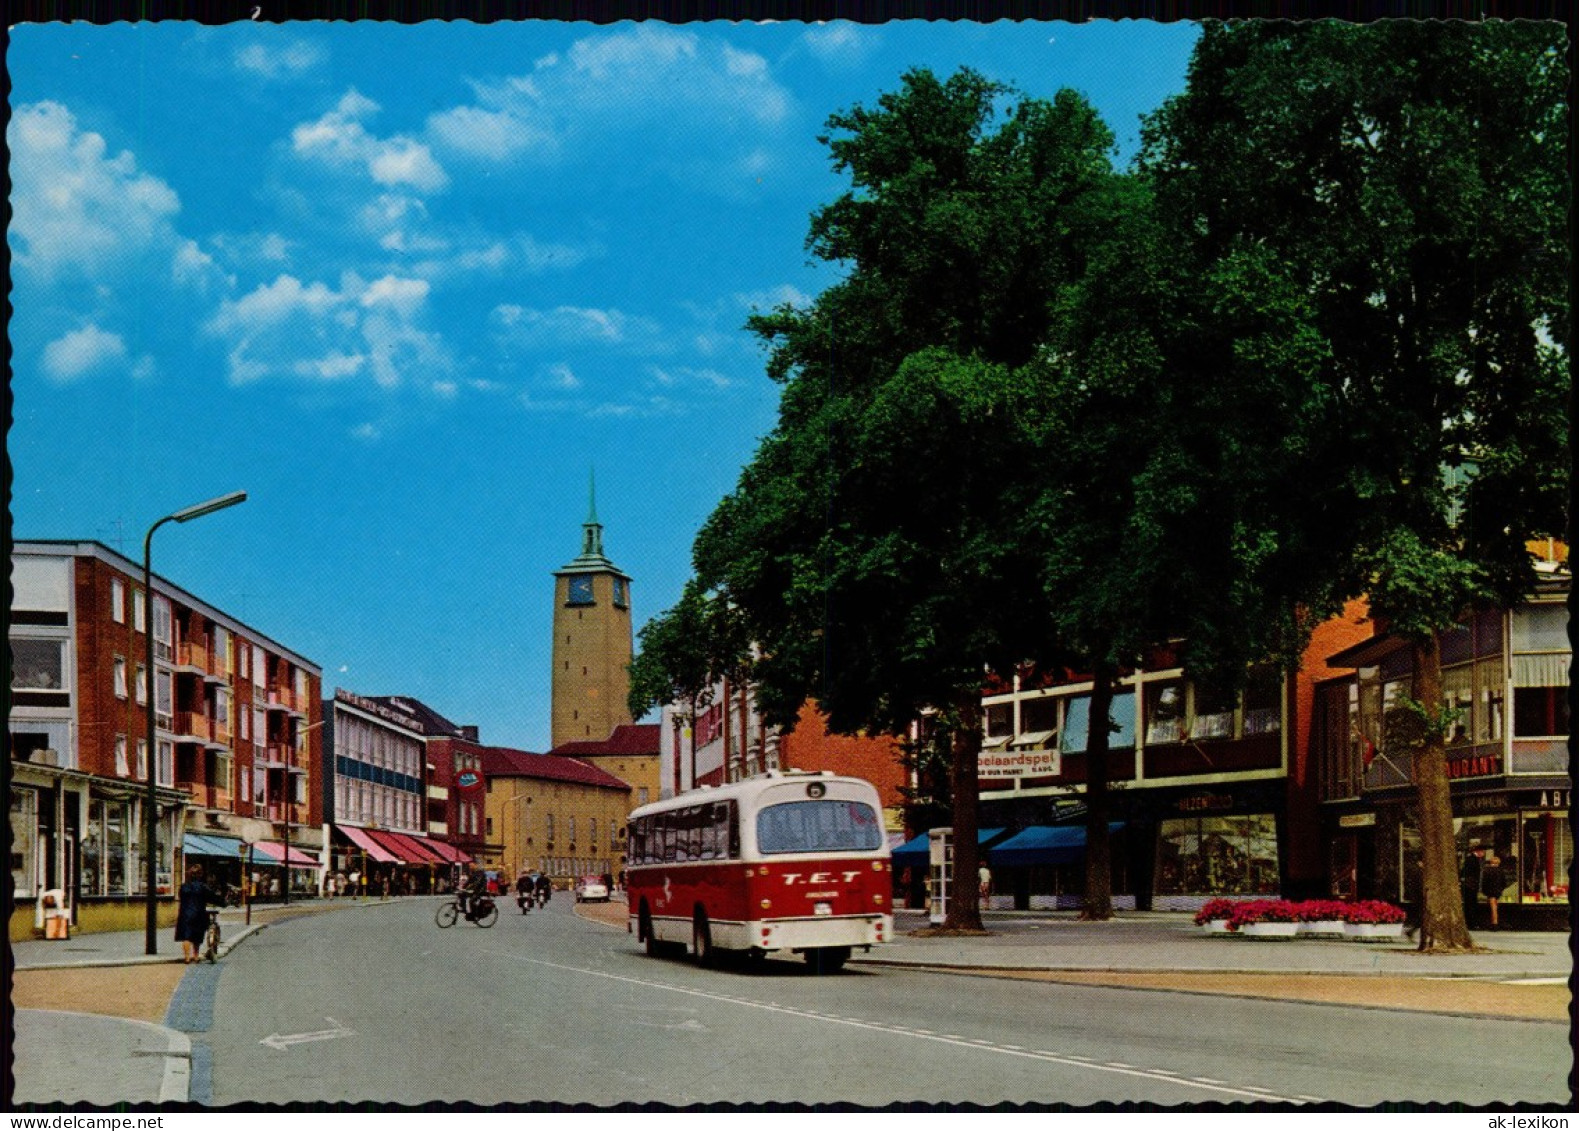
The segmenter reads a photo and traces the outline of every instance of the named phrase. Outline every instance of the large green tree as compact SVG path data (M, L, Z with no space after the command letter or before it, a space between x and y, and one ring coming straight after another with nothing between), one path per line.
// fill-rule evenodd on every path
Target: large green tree
M1209 24L1192 58L1186 90L1156 114L1145 131L1144 168L1154 184L1164 225L1188 240L1199 277L1254 271L1268 294L1298 294L1306 307L1289 329L1313 345L1288 359L1268 358L1271 373L1319 372L1320 411L1332 433L1306 463L1318 487L1321 515L1341 517L1342 529L1327 529L1361 570L1373 611L1414 647L1412 763L1423 852L1422 950L1471 946L1459 899L1446 762L1438 635L1472 606L1518 601L1535 580L1525 540L1564 530L1568 460L1564 406L1568 388L1566 69L1562 28L1549 23ZM1468 468L1468 487L1450 487L1446 469ZM1241 303L1238 311L1254 325L1259 310Z
M754 318L749 325L770 347L769 373L784 384L778 424L699 535L694 553L698 576L742 608L764 653L755 670L760 702L773 721L790 724L805 696L819 699L834 730L900 730L926 706L951 730L956 882L948 926L981 929L974 885L981 690L988 670L1007 671L1053 647L1037 559L1027 538L1026 490L1036 452L1024 446L1024 387L1015 375L1041 348L1063 287L1083 271L1084 246L1097 219L1089 205L1108 177L1112 136L1089 105L1071 91L1006 107L1012 93L966 69L944 81L917 69L877 105L831 116L826 144L853 187L813 215L808 248L846 273L806 309L783 308Z

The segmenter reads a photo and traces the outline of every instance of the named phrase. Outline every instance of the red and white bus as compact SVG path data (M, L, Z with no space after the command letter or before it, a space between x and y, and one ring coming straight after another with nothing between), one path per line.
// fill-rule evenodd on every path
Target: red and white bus
M893 938L890 855L876 790L869 782L824 771L774 771L720 787L705 787L636 809L630 816L627 856L628 926L652 955L681 950L688 941L698 962L707 962L716 951L738 951L758 959L773 951L799 952L817 970L838 970L857 946L867 948Z

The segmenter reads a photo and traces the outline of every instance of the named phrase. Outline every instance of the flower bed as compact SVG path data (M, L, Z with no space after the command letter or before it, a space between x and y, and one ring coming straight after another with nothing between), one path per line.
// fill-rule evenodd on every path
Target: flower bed
M1405 912L1397 906L1378 900L1367 900L1343 905L1345 922L1352 924L1402 924L1405 920Z
M1239 906L1241 901L1230 900L1225 898L1214 898L1209 900L1199 909L1194 918L1195 925L1204 926L1211 922L1220 921L1226 922L1232 915L1235 908Z
M1297 924L1299 920L1298 905L1286 900L1251 900L1236 904L1228 920L1228 931L1237 931L1246 926L1265 923L1278 923Z

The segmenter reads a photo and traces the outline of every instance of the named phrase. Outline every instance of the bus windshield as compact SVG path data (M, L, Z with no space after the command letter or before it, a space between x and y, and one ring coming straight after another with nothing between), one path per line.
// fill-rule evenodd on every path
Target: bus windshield
M872 806L856 801L826 799L787 802L763 808L757 815L757 848L763 854L838 851L870 851L879 848L883 842L881 825Z

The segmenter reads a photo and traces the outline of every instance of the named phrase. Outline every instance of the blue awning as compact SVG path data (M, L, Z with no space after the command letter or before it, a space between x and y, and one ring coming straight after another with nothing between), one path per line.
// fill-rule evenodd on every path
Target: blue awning
M185 855L217 857L229 859L238 859L242 852L243 843L240 839L188 832L183 833L183 851Z
M893 865L901 867L926 867L929 863L930 842L928 833L923 833L891 851ZM1001 827L978 830L978 845L985 845L1004 834L1007 830Z
M995 867L1008 867L1075 863L1083 859L1086 846L1086 830L1083 824L1059 826L1031 826L1009 838L989 851L989 863ZM1123 822L1109 822L1110 833L1124 828Z

